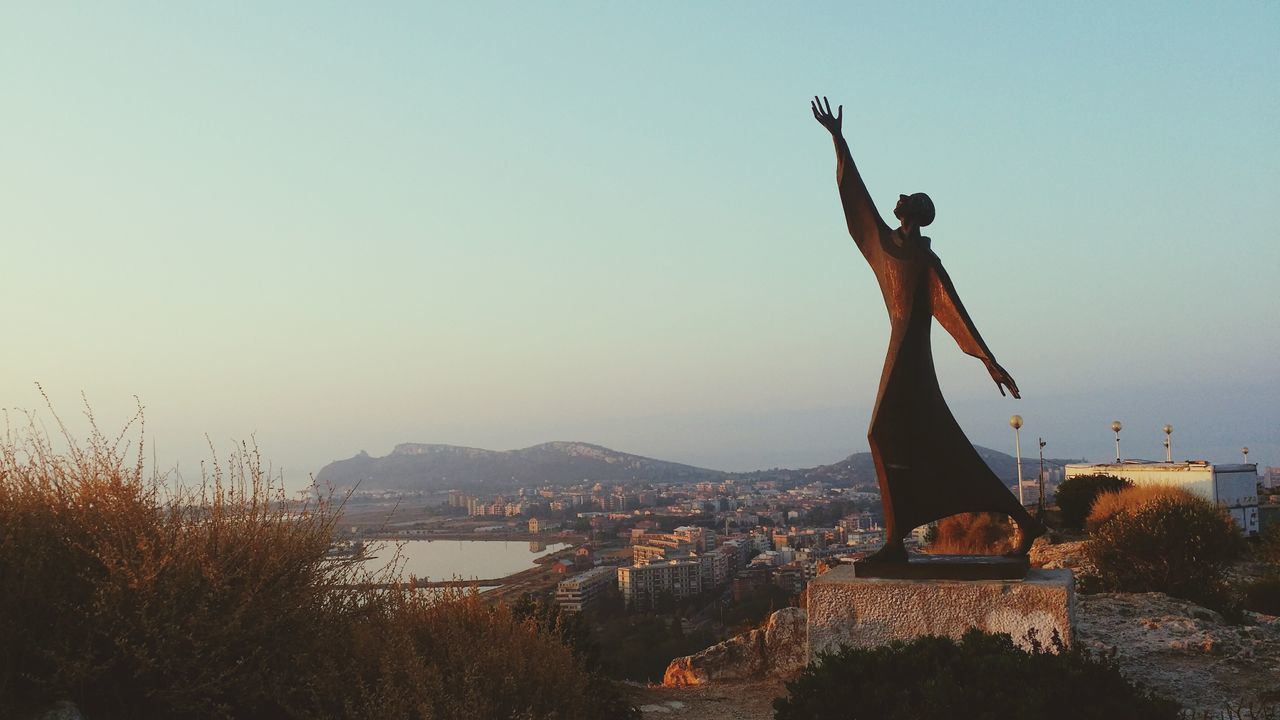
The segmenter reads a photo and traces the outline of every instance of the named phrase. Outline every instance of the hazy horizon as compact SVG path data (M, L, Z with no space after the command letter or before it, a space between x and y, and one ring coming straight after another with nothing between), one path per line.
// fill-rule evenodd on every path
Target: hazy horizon
M1279 217L1272 209L1280 184L1279 4L1026 6L1014 3L883 7L700 4L321 7L287 1L257 8L33 4L0 8L0 104L7 126L0 138L0 223L6 258L0 290L11 340L0 364L0 407L40 410L39 381L74 428L82 390L109 431L142 399L157 463L192 475L213 447L252 437L293 487L330 461L411 441L506 449L565 439L726 471L825 464L862 450L889 333L880 290L843 227L830 140L808 111L815 92L844 107L844 134L883 215L901 192L928 191L939 211L928 233L984 339L1024 392L1021 402L1001 397L982 366L935 329L934 352L944 393L972 442L1012 453L1011 413L1024 416L1024 456L1042 434L1050 456L1108 460L1113 449L1110 421L1122 419L1125 456L1163 458L1161 425L1174 424L1174 455L1237 463L1244 444L1259 465L1280 465Z

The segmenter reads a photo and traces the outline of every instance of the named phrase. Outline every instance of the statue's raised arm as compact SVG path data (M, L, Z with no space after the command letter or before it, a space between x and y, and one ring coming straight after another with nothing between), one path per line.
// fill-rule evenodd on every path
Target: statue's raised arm
M998 363L982 338L961 300L950 277L935 254L929 251L930 265L929 278L932 310L934 317L939 323L955 340L962 351L982 361L1003 395L1007 387L1014 398L1020 398L1020 392L1016 383L1006 370Z
M820 101L816 95L810 105L814 116L831 134L834 142L837 159L837 182L849 232L863 253L867 255L876 244L882 232L888 232L888 227L880 216L856 167L845 139L842 134L842 105L838 106L836 113L832 113L829 102L824 96Z

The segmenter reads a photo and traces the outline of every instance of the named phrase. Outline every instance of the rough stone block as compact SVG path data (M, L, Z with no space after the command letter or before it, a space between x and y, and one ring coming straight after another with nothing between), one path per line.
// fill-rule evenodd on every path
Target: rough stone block
M676 658L669 664L664 676L663 686L701 685L713 682L737 682L768 677L781 677L795 674L807 664L806 626L805 611L799 608L786 608L772 614L765 626L734 637L691 656Z
M1047 643L1055 630L1066 645L1074 642L1074 580L1070 570L1031 570L1023 580L972 580L966 581L857 578L850 566L836 568L811 582L808 588L807 619L808 655L811 660L820 653L836 651L840 646L871 647L897 640L908 641L922 635L939 635L958 638L972 626L988 632L1008 633L1023 646L1029 630L1035 629L1037 639Z

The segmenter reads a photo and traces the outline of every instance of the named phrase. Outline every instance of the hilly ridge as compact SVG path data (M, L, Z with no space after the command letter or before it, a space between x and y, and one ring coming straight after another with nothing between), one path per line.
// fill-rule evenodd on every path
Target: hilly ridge
M514 485L570 484L585 481L626 482L695 482L725 476L722 472L620 452L589 443L556 441L516 450L499 451L448 445L408 443L398 444L388 456L373 457L362 451L354 457L328 464L316 476L317 481L341 487L349 487L359 483L363 489L388 489L423 490L462 487L504 487Z
M590 443L557 441L514 450L500 451L441 444L401 443L384 457L374 457L363 451L350 458L329 463L315 476L318 482L339 487L424 491L458 488L495 490L520 485L568 485L583 482L691 483L736 478L744 480L784 479L826 482L837 486L876 485L875 471L870 452L855 453L836 463L801 469L780 469L733 473L624 453ZM978 453L999 478L1012 483L1017 475L1015 458L1007 454L979 446ZM1024 476L1035 477L1034 461L1023 458Z

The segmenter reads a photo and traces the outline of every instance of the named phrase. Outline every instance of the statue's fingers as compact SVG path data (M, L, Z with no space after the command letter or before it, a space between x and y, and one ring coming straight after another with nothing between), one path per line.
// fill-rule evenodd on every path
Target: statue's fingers
M824 95L823 100L825 104L826 113L829 115L833 114L830 107L829 100Z
M843 110L843 106L839 104L836 117L837 121L841 121L842 119Z

